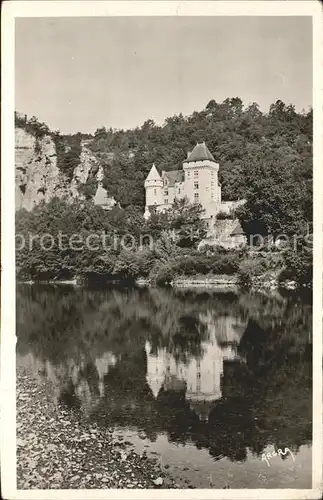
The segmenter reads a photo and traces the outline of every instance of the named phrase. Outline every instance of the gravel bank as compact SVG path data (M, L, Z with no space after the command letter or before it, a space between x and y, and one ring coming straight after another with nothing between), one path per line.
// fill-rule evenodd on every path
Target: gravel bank
M50 398L50 384L46 381L39 384L23 369L17 368L17 489L43 489L146 488L178 488L172 479L160 466L157 459L148 458L146 454L139 455L133 451L131 443L125 442L113 434L113 429L99 427L89 422L78 414L58 406Z

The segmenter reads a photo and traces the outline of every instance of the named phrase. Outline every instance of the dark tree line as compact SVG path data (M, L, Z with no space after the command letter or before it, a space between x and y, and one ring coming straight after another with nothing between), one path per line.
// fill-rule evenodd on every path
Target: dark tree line
M297 113L292 105L286 106L281 100L271 105L268 113L262 113L256 103L244 107L240 98L228 98L220 104L211 99L204 110L185 117L181 114L167 118L162 126L157 126L152 120L148 120L139 128L132 130L117 130L102 128L97 129L90 146L93 152L98 155L105 168L106 185L122 205L132 204L143 206L144 198L143 181L154 161L159 170L179 169L189 150L193 148L197 141L205 141L220 166L220 181L222 185L222 195L224 200L232 200L249 197L252 203L254 197L265 198L268 205L274 200L275 192L279 195L290 185L287 195L297 198L293 206L299 201L299 193L306 194L299 210L305 213L303 217L311 218L312 138L312 110L302 113ZM284 198L280 201L283 209L288 200ZM267 210L265 206L257 209L261 211Z

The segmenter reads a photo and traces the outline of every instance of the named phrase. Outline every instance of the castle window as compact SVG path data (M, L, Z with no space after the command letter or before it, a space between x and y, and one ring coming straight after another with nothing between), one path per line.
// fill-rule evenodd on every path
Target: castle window
M167 186L167 179L165 176L164 181L165 186Z
M195 181L194 184L194 189L199 189L199 183Z
M164 200L165 205L166 204L168 204L168 200L166 197Z
M214 177L214 171L211 171L211 176Z
M168 189L166 189L168 188L164 189L164 195L168 196Z
M154 188L154 195L158 194L157 193L156 188Z
M198 177L198 170L195 170L194 173L194 177Z
M197 201L198 201L199 197L199 193L197 192L195 192L194 195L194 200Z
M190 178L190 172L187 172L187 178Z

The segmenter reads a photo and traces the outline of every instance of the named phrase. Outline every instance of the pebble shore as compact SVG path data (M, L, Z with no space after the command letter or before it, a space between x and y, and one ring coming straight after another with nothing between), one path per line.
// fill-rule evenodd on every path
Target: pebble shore
M140 489L147 488L178 488L171 477L161 468L157 459L153 459L144 454L140 455L134 451L131 444L116 436L112 429L100 427L76 414L57 405L49 396L48 382L37 383L24 369L17 368L17 489L91 489L124 488Z

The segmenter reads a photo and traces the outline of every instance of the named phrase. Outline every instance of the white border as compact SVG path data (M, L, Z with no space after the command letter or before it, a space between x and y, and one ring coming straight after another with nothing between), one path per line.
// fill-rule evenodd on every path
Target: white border
M322 494L322 288L322 254L323 204L322 200L323 178L323 135L322 130L323 118L322 105L323 101L322 40L322 13L320 1L292 1L136 1L23 1L3 2L2 7L2 118L2 180L1 193L2 223L1 254L2 270L1 311L2 340L1 349L1 394L2 398L1 417L1 473L2 497L8 499L81 499L85 498L94 499L112 498L117 499L151 498L160 499L211 499L215 498L230 499L270 499L274 498L297 499L319 499ZM15 84L14 65L14 17L61 17L140 16L176 16L311 16L313 20L313 98L314 120L314 279L313 302L313 340L314 346L313 367L313 460L312 489L259 489L211 490L207 489L181 490L16 490L16 469L15 348L15 296L14 241L15 190L14 175L14 88Z

